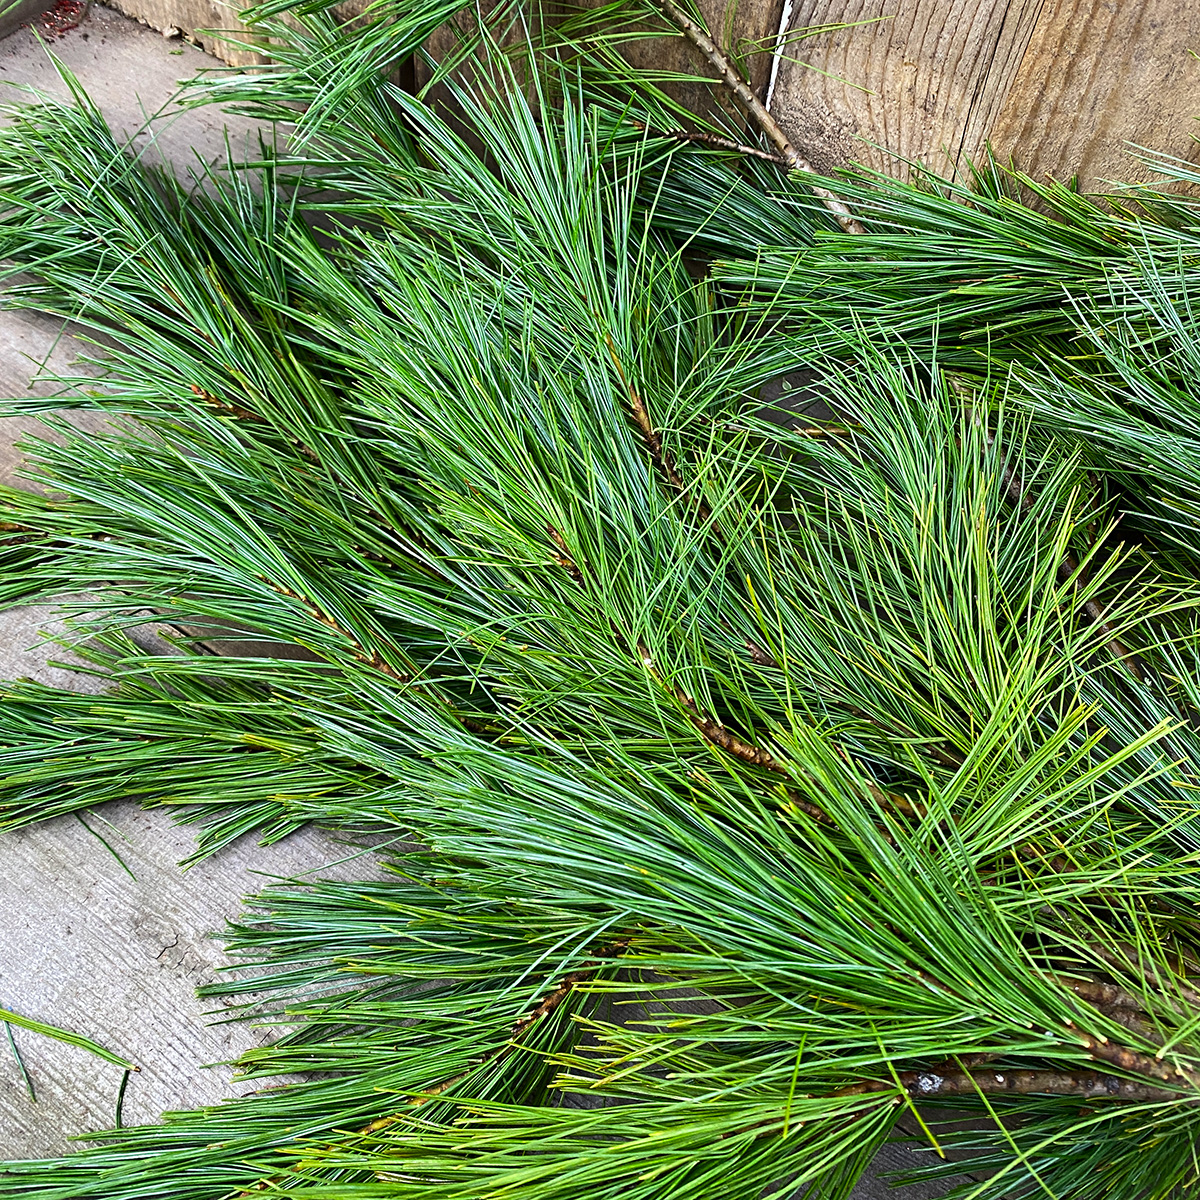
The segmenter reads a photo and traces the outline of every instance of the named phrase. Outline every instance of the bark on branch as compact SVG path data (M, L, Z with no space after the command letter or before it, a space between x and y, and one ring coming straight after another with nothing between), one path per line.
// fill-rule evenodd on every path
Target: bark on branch
M530 1010L515 1021L508 1040L480 1059L474 1067L427 1087L409 1101L403 1109L383 1116L357 1130L357 1136L369 1136L387 1129L411 1114L412 1109L420 1107L444 1094L479 1067L506 1058L521 1047L518 1039L539 1020L547 1016L560 1006L577 986L591 978L611 959L619 957L628 947L628 939L617 939L593 951L595 958L587 960L575 971L567 974ZM288 1176L282 1174L260 1180L236 1195L238 1200L275 1187Z
M1131 1074L1139 1075L1162 1084L1174 1085L1178 1089L1188 1088L1197 1093L1200 1101L1200 1073L1192 1069L1167 1062L1155 1056L1144 1054L1083 1032L1073 1025L1069 1025L1092 1058Z
M1090 1100L1113 1100L1128 1103L1141 1103L1182 1100L1189 1104L1200 1104L1200 1080L1193 1074L1150 1057L1076 1031L1093 1057L1131 1075L1142 1075L1142 1079L1131 1079L1101 1071L1069 1069L1014 1069L988 1064L984 1055L970 1056L918 1070L899 1072L896 1077L909 1097L914 1100L948 1097L966 1097L979 1094L1064 1095ZM857 1095L895 1091L895 1079L862 1080L839 1091L837 1095Z
M666 138L682 142L701 144L710 148L737 153L742 156L757 158L786 168L789 164L781 155L750 146L709 132L680 129L662 130L651 128L638 121L631 121L634 127L656 137Z
M411 683L413 676L396 671L377 651L369 650L352 632L341 625L312 600L287 586L273 581L262 575L257 575L259 579L278 594L298 602L314 620L328 628L347 643L355 659L361 663L403 684Z
M627 375L617 353L615 344L610 334L605 334L607 350L628 397L631 413L656 468L672 488L682 496L688 496L688 486L678 470L672 455L663 445L661 436L655 428L643 401ZM723 536L713 520L711 510L701 497L695 500L696 509L702 520L711 523L712 532L719 538Z
M1065 988L1089 1004L1102 1010L1123 1009L1141 1010L1142 1002L1135 996L1114 984L1098 980L1078 978L1047 972L1047 978Z
M223 400L193 383L190 387L191 392L216 412L246 422L271 426L271 422L257 413L240 405ZM286 439L305 457L314 462L319 462L319 456L309 447L298 439L287 434Z
M576 584L581 587L586 587L585 577L575 561L565 540L562 535L552 523L546 523L546 529L557 551L552 556L557 565L566 570Z
M901 1085L912 1100L1005 1093L1027 1095L1034 1094L1071 1096L1089 1100L1116 1100L1128 1103L1180 1100L1182 1091L1092 1071L1016 1070L1003 1069L970 1071L955 1069L903 1072L899 1074ZM895 1082L873 1081L847 1090L840 1094L859 1094L892 1090ZM1189 1103L1200 1103L1200 1096L1187 1098Z

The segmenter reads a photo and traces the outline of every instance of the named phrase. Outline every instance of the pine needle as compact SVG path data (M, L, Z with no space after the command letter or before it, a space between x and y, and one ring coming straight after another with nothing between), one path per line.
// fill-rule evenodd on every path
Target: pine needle
M37 1099L35 1087L26 1067L13 1033L12 1024L5 1021L5 1031L9 1047L19 1071L31 1102L36 1103Z
M135 875L108 840L91 827L80 813L76 812L74 815L77 821L94 837L103 845L131 879L136 879Z
M82 1035L28 1018L7 1009L0 1008L0 1021L11 1027L21 1028L82 1049L105 1061L122 1067L128 1071L138 1071L140 1068L88 1038Z

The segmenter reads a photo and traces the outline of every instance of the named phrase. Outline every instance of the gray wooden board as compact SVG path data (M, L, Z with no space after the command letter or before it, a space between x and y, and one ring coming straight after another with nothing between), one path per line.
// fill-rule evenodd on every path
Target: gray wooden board
M119 803L104 808L102 820L90 813L87 822L113 845L135 878L74 818L65 818L0 836L0 1003L30 1017L84 1033L138 1062L142 1069L128 1084L123 1115L126 1123L154 1120L163 1110L207 1104L249 1089L234 1083L230 1067L210 1067L260 1043L269 1033L243 1023L215 1025L193 990L229 961L211 935L238 914L241 898L263 887L267 876L301 873L356 852L317 830L307 830L266 849L247 841L183 873L176 864L193 849L192 832L174 824L168 812ZM72 1047L18 1030L15 1037L38 1094L37 1105L30 1103L5 1041L0 1038L0 1157L28 1157L62 1153L72 1135L112 1125L121 1072ZM178 39L168 39L105 8L94 7L83 24L50 47L81 80L115 127L130 135L177 90L178 81L222 65ZM41 370L66 373L83 347L57 322L21 311L0 311L0 395L53 394L56 384L30 381ZM50 607L29 606L0 613L0 679L28 676L53 685L94 690L100 681L47 663L64 655L41 635L61 631ZM199 109L136 139L148 156L189 169L197 160L222 161L227 130L236 149L256 132L249 121ZM53 65L28 30L0 42L0 81L66 94ZM0 481L12 484L21 460L14 443L22 434L40 432L36 419L0 420ZM360 855L325 874L366 878L379 873L371 857ZM27 98L14 87L0 87L0 102ZM85 427L96 427L95 415L75 416Z
M213 1025L213 1001L201 1002L194 987L211 980L228 960L212 934L238 914L241 898L264 885L262 875L303 873L356 852L327 834L310 829L265 849L245 841L182 873L175 864L191 851L191 834L163 812L120 803L108 807L87 821L115 847L134 879L84 826L68 817L0 837L0 1003L33 1018L85 1033L142 1066L127 1088L124 1121L152 1121L162 1110L206 1104L248 1090L223 1063L268 1037L270 1032L240 1023ZM112 1125L120 1072L85 1053L31 1034L17 1032L21 1052L38 1091L38 1104L30 1104L7 1046L0 1040L0 1158L60 1154L72 1135ZM175 91L176 81L220 64L178 39L170 40L105 8L93 7L83 26L51 47L78 76L114 125L132 132ZM28 313L0 311L0 396L22 393L41 363L61 372L81 349L58 324ZM0 679L25 675L60 686L96 689L99 681L47 663L63 653L41 641L42 631L56 632L53 609L32 606L0 614ZM184 114L146 149L185 169L197 154L210 161L222 158L227 128L236 146L254 133L251 123L204 110ZM28 32L0 42L0 79L63 92L49 61ZM0 481L11 482L20 460L13 443L34 421L0 421ZM372 877L378 870L364 854L324 872L342 878ZM911 1167L912 1153L898 1148L881 1155L880 1168ZM887 1190L877 1179L866 1179L854 1193L857 1200L883 1196ZM911 1197L936 1196L936 1189L906 1189ZM50 395L49 383L32 385Z

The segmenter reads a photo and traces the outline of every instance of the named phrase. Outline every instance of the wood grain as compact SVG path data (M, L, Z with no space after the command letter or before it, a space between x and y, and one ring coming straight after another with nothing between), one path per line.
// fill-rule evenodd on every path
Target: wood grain
M1011 88L1036 25L1043 0L798 0L791 21L792 32L835 22L856 26L792 43L788 61L782 64L772 110L792 138L821 169L828 169L854 161L905 177L905 159L944 173L961 170L980 151Z
M906 177L910 160L943 173L962 173L988 146L1036 176L1079 177L1083 188L1097 188L1110 178L1143 179L1151 173L1127 155L1128 143L1200 162L1200 147L1191 139L1200 105L1200 6L1198 0L797 0L789 25L793 32L835 22L857 27L794 42L778 75L772 110L802 153L823 171L856 162ZM718 41L740 58L757 93L764 96L783 0L699 0L699 6ZM198 31L208 28L239 28L231 0L110 0L123 11L160 30L176 27L229 61L249 64L259 59ZM661 72L706 74L695 50L676 37L634 43L627 54L637 65ZM736 111L729 97L704 84L683 81L669 89L688 109ZM437 59L456 42L453 24L433 37L429 47ZM354 12L363 0L351 0L338 11ZM554 3L538 9L553 21ZM419 64L418 82L429 76Z
M783 8L783 0L744 0L736 5L723 0L699 0L698 7L713 38L731 57L760 98L765 96L773 49ZM718 85L711 67L690 43L675 35L634 43L625 49L625 55L635 65L643 68L711 79L712 83L681 82L673 85L669 91L690 111L705 113L720 109L740 120L742 114L730 95Z
M330 835L308 828L266 849L247 839L183 874L175 864L195 847L191 831L175 824L166 810L142 811L132 802L117 802L87 816L88 823L115 847L134 879L83 825L68 817L0 836L0 1001L22 1014L85 1034L137 1062L143 1070L130 1079L124 1114L127 1123L156 1121L164 1110L211 1104L263 1084L236 1086L231 1068L221 1064L269 1040L269 1031L244 1023L216 1025L225 1002L197 998L195 987L212 982L231 961L211 935L240 913L242 896L261 890L266 882L258 872L288 875L307 872L352 853ZM66 1153L71 1135L112 1126L121 1071L63 1043L18 1031L19 1048L39 1098L31 1104L5 1040L0 1043L0 1159ZM21 644L28 644L49 621L47 610L21 609L0 616L0 638L11 639L15 626L22 624ZM378 876L372 855L363 855L321 876L360 880ZM48 682L89 680L24 660L22 667Z
M872 22L795 43L796 61L782 65L772 110L794 141L823 170L857 161L905 178L912 163L959 177L992 146L998 155L1036 176L1079 177L1080 187L1103 190L1108 179L1145 179L1152 173L1129 156L1129 143L1200 163L1200 150L1193 138L1200 99L1200 3L1181 0L797 0L791 29L833 22Z
M263 1031L244 1024L213 1026L205 1014L219 1005L194 995L229 960L209 935L238 913L241 895L261 889L266 880L252 872L303 873L352 852L329 835L308 828L267 849L248 839L184 874L175 864L194 849L194 833L173 823L169 813L120 802L103 810L116 832L93 815L88 822L110 840L137 878L131 878L93 835L69 817L0 836L0 1002L26 1015L75 1030L127 1053L144 1068L128 1083L125 1122L157 1120L162 1110L211 1103L250 1088L234 1084L232 1068L204 1065L229 1059L265 1040ZM0 1033L0 1159L64 1153L71 1135L112 1125L120 1071L73 1047L18 1030L15 1036L39 1097L31 1104L4 1036ZM94 6L82 26L54 43L54 52L76 73L116 128L133 131L172 94L179 77L218 65L194 48L162 37L105 8ZM78 353L91 350L70 337L60 321L29 312L0 308L0 395L54 394L53 382L30 383L42 365L51 372L72 373ZM99 690L102 681L54 663L71 660L69 653L43 638L66 633L52 606L24 606L0 612L0 682L20 677L75 690ZM256 126L209 110L193 110L173 125L155 145L164 161L187 170L197 153L207 159L223 158L226 131L236 147ZM66 90L43 46L25 29L0 43L0 79L34 85L61 96ZM21 433L47 434L31 416L0 419L0 483L14 485L21 458L13 443ZM372 878L377 870L368 854L343 864L333 873L345 878ZM99 412L74 412L71 419L91 429L103 424Z
M1109 179L1146 179L1151 173L1128 154L1129 143L1200 162L1196 120L1200 111L1200 5L1194 0L1046 0L1033 38L990 135L997 152L1035 176L1050 175L1065 179L1077 173L1084 189L1102 188Z

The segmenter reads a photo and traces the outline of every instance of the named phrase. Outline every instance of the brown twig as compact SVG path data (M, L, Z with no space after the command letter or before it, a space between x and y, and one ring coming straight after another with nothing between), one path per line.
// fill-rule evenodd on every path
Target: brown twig
M905 1092L914 1100L948 1097L967 1097L983 1093L1068 1095L1085 1099L1108 1099L1136 1103L1176 1100L1182 1095L1178 1090L1093 1071L1015 1070L1008 1069L966 1070L957 1067L899 1072L898 1077ZM837 1095L857 1095L895 1090L895 1081L871 1080L842 1089ZM1187 1098L1189 1103L1200 1103L1200 1096Z
M675 491L685 498L689 496L688 486L678 471L672 455L663 445L661 437L655 428L643 401L624 370L611 335L606 333L605 339L608 352L629 399L631 413L651 455L652 462ZM700 519L707 523L713 535L723 542L725 537L703 497L695 497L693 501Z
M687 486L677 469L672 455L664 447L660 435L654 427L641 397L628 378L616 350L615 344L610 334L605 334L608 352L628 397L633 418L650 452L654 465L679 494L687 495ZM703 500L698 500L698 506L702 519L711 520L711 513Z
M676 685L670 684L667 686L686 713L693 726L699 730L707 741L744 762L790 777L790 770L769 752L741 738L732 732L714 717L700 708L692 697ZM645 654L642 661L651 666L649 655Z
M1142 1000L1115 984L1090 978L1085 979L1046 972L1045 977L1101 1013L1110 1020L1144 1040L1156 1045L1163 1045L1162 1036L1144 1009Z
M710 743L742 761L791 778L791 771L769 752L747 741L731 731L711 714L703 710L689 694L677 685L664 680L656 668L653 656L646 645L639 643L637 649L638 656L649 674L675 698L692 724ZM556 563L566 571L578 586L586 588L586 577L575 561L561 533L552 524L547 523L547 531L557 551L553 556ZM628 643L623 634L614 627L613 631L622 647L628 650ZM810 805L817 812L821 811Z
M1084 979L1053 973L1047 973L1046 977L1094 1007L1102 1010L1125 1009L1142 1010L1142 1001L1115 984L1093 979Z
M713 715L701 708L685 690L663 678L657 670L650 649L640 642L637 648L639 658L653 678L673 696L692 724L709 743L745 763L762 768L795 781L792 770L768 751L734 733ZM928 807L869 783L865 786L870 797L882 812L894 811L916 821L924 820L928 813ZM587 586L586 577L574 559L561 533L548 522L547 531L556 549L552 559L583 589ZM787 788L789 805L821 824L836 828L837 824L824 810L798 793L794 788ZM921 748L947 766L958 767L962 762L946 752L931 746ZM746 642L747 647L767 659L766 665L779 665L751 642ZM613 631L620 645L628 651L628 642L614 625ZM880 831L889 843L893 840L887 829L881 826ZM1030 855L1040 857L1033 847Z
M701 709L694 699L681 688L664 680L655 667L653 656L645 644L639 644L637 648L639 658L652 677L672 695L684 710L694 727L698 729L709 742L744 762L790 777L790 771L767 751L743 739L731 731L713 716ZM547 531L557 551L553 556L555 562L567 572L578 586L586 588L586 578L576 562L560 532L551 524L547 523ZM624 649L628 650L628 641L614 626L613 632Z
M1147 985L1164 994L1169 993L1191 1009L1200 1012L1200 991L1177 979L1165 979L1154 965L1140 960L1136 947L1128 943L1120 943L1117 949L1098 942L1088 943L1088 949L1108 965L1141 977Z
M546 523L546 529L557 550L553 557L556 564L566 570L576 584L582 587L586 586L585 577L573 558L563 536L551 523Z
M773 145L787 169L813 175L819 174L810 162L793 146L785 133L725 53L704 30L697 26L673 0L657 0L660 9L702 53L724 84L744 107L756 126ZM840 228L848 234L865 234L865 228L853 215L845 202L827 188L814 184L812 191L834 216Z
M1178 1087L1186 1086L1200 1093L1200 1074L1192 1069L1170 1064L1155 1056L1134 1051L1113 1042L1085 1033L1069 1022L1068 1027L1075 1033L1092 1058L1131 1074L1139 1075L1163 1083L1174 1084Z
M628 939L620 938L594 951L595 959L588 960L576 970L567 974L531 1009L515 1021L507 1041L482 1057L473 1067L425 1088L410 1100L403 1110L376 1119L356 1131L357 1136L369 1136L388 1128L409 1115L409 1110L423 1106L444 1093L481 1066L502 1060L521 1048L518 1039L537 1022L556 1010L578 985L593 977L605 964L603 960L619 957L628 947ZM272 1187L287 1176L281 1174L268 1179L263 1179L236 1195L239 1200Z
M216 411L242 421L259 424L272 425L267 419L247 408L221 399L192 383L189 390ZM319 456L309 447L300 440L289 435L284 436L302 455L315 462L319 461Z
M960 769L965 761L961 755L928 742L915 742L911 743L915 749L935 759L939 764L951 769ZM843 703L843 707L853 716L869 723L891 736L899 736L907 738L917 738L916 732L893 728L857 705Z
M770 162L784 167L788 166L787 160L781 155L767 151L707 132L680 129L664 130L653 129L638 121L631 121L632 126L654 137L661 137L683 142L698 143L714 149L728 151Z
M13 536L4 538L0 545L7 549L40 541L52 535L35 529L12 522L0 521L0 533L12 534Z
M296 601L304 607L311 617L334 632L348 644L356 660L402 684L412 683L412 676L397 671L376 651L368 650L352 632L341 625L318 605L309 598L283 584L275 582L262 574L255 576L278 594Z
M747 764L763 768L795 782L792 770L766 750L734 734L714 717L701 709L687 693L675 685L664 683L653 670L652 658L644 647L640 647L643 661L658 681L666 686L687 714L692 724L709 743ZM866 790L871 799L881 811L896 811L915 820L922 820L927 814L927 809L896 793L886 791L871 783L866 783ZM807 799L790 786L786 791L789 806L795 810L803 812L816 822L837 829L837 822L818 805ZM887 842L892 843L891 833L880 825L879 830Z
M517 1048L518 1040L538 1021L554 1012L563 1002L577 985L590 979L598 968L599 963L591 967L575 971L564 976L558 985L539 1002L533 1009L514 1024L510 1039L511 1044L504 1052Z
M851 429L841 426L830 424L805 426L793 425L787 430L791 434L815 439L827 437L850 437L854 433Z
M774 656L750 639L745 639L743 643L749 654L752 661L757 665L780 669L781 665Z
M686 691L662 678L656 670L652 654L644 644L638 644L638 656L655 680L668 690L684 710L692 724L710 743L746 763L792 778L792 771L769 752L733 733L713 715L702 709ZM578 586L586 588L586 578L561 533L553 524L547 522L546 530L556 549L552 556L555 563L567 572ZM882 809L892 808L910 817L923 819L926 809L900 796L872 786L871 796ZM639 400L634 415L640 414L639 425L644 421L643 432L653 452L659 452L655 462L663 462L679 488L684 487L669 459L663 456L660 443ZM822 823L833 824L832 820L817 806L789 792L791 803ZM746 641L751 656L762 665L779 666L773 657L752 642ZM953 766L962 764L931 747L928 752ZM614 632L623 647L629 648L622 634L614 628ZM630 388L631 397L637 394Z
M656 669L653 657L648 647L639 643L637 650L640 660L653 679L676 699L692 724L709 743L750 765L759 766L794 781L792 771L768 751L742 738L728 729L716 717L702 709L688 693L676 685L665 680ZM867 787L872 800L883 810L894 810L918 820L923 819L928 810L897 794L887 792L872 784ZM547 530L558 552L553 556L557 564L569 573L578 587L587 588L586 577L573 558L562 536L553 525L547 523ZM792 788L787 788L787 796L790 807L827 826L836 827L836 823L823 809L805 798ZM621 646L628 650L628 642L614 625L613 632ZM887 830L880 828L886 840L892 840Z
M221 399L197 385L193 384L189 387L193 394L205 402L208 406L225 415L233 416L237 419L254 423L267 424L266 419L254 412L242 406Z
M953 1061L918 1070L898 1073L899 1082L911 1098L968 1095L978 1092L1047 1093L1097 1099L1108 1098L1136 1102L1177 1099L1189 1090L1188 1103L1200 1103L1200 1072L1127 1047L1082 1030L1069 1020L1066 1027L1092 1059L1140 1079L1131 1080L1095 1071L995 1068L975 1070L992 1062L992 1056L982 1054L962 1056ZM1093 980L1062 976L1047 972L1046 977L1140 1034L1145 1028L1155 1037L1154 1030L1143 1021L1138 999L1120 987ZM896 1081L864 1080L838 1091L841 1096L893 1090ZM958 993L920 971L915 977L952 996Z
M561 980L526 1013L515 1021L507 1042L483 1057L476 1066L481 1066L504 1058L520 1048L519 1039L537 1022L554 1012L568 997L577 985L591 979L605 963L593 960L587 961L578 969L563 976ZM444 1092L467 1076L469 1072L463 1072L426 1089L409 1103L408 1107L418 1107ZM629 945L627 939L619 939L595 951L596 958L601 960L619 957ZM364 1134L375 1132L399 1120L405 1114L398 1113L376 1120L358 1132Z
M914 738L918 736L910 730L898 729L877 718L859 706L843 702L843 708L853 716L892 736ZM932 758L942 765L951 769L959 769L965 760L959 755L934 744L913 742L914 748ZM742 643L748 652L752 662L760 666L782 669L777 659L769 652L747 637ZM728 622L723 622L724 627L732 633L732 629Z

